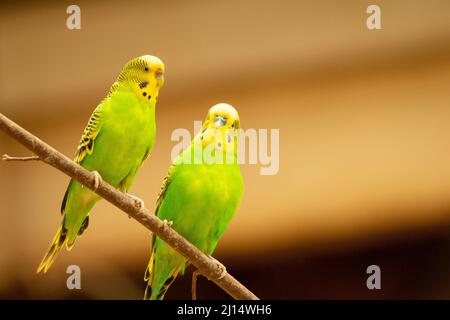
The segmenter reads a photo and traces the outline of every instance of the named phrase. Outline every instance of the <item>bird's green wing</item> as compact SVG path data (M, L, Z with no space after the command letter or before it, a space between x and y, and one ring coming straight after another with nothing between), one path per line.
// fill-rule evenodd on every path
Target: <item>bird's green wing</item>
M155 215L158 216L158 212L165 195L166 192L170 184L170 180L172 172L175 170L176 166L175 164L172 164L167 174L164 178L161 186L160 191L157 198L156 203Z
M101 127L100 123L101 117L101 108L102 104L100 104L94 111L91 116L86 127L85 128L76 151L74 160L76 163L81 165L86 156L87 155L91 155L94 149L94 142L100 131ZM63 214L65 209L66 204L69 191L73 180L71 180L62 200L60 213Z
M76 152L74 161L79 164L81 164L85 157L93 153L94 147L94 142L100 131L101 127L100 122L101 124L101 109L102 103L93 112L84 131L78 147Z
M175 169L175 164L172 164L169 169L168 173L167 174L164 178L157 198L156 203L155 215L158 216L158 212L165 195L170 183L170 179L172 171ZM144 281L149 281L151 276L153 273L153 269L155 257L155 249L156 249L155 245L156 235L152 233L152 251L149 264L148 265L145 271L144 277ZM146 297L148 293L146 289L146 293L145 295Z
M170 182L170 178L172 170L175 168L175 165L171 165L167 174L164 178L157 199L156 204L155 215L158 216L158 212L165 195L167 189L168 189ZM152 257L155 249L154 245L155 243L155 234L153 234L152 237L152 246L153 244L152 253ZM151 270L149 270L153 265L152 261L146 271L146 276L145 276L147 279L147 273L151 273Z

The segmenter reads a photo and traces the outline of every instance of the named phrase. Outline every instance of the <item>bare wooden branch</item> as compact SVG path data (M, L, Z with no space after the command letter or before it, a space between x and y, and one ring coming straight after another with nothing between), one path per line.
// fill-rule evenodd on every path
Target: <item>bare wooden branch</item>
M136 207L134 201L130 197L114 188L104 181L100 181L98 188L95 188L95 178L94 174L88 171L68 158L0 113L0 129L38 156L40 160L50 165L83 184L136 220L167 243L186 258L206 277L214 282L235 299L250 300L258 300L257 296L255 295L232 276L228 273L222 274L223 270L218 262L212 259L199 250L169 226L154 215L150 213L148 209Z
M2 155L2 160L5 161L34 161L39 160L41 159L37 156L19 157L14 157L7 155L9 154L6 154Z

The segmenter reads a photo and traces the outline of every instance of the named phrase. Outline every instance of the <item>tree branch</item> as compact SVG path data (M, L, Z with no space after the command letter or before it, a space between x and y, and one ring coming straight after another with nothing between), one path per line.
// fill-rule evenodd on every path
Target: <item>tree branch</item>
M249 300L258 300L257 296L255 295L228 273L222 274L223 270L218 262L212 259L199 250L169 226L154 215L151 214L147 208L136 208L133 200L104 181L99 182L98 188L95 188L95 178L94 174L88 171L65 156L0 113L0 129L31 151L42 161L50 165L86 186L136 220L145 227L163 240L191 262L203 275L214 282L231 296L236 299Z
M5 155L2 155L2 160L5 161L30 161L39 160L41 159L37 156L19 157L12 157L7 154L3 154Z

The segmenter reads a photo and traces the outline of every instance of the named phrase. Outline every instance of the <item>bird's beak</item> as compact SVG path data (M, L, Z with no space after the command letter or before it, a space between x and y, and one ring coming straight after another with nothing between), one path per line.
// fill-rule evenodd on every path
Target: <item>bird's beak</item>
M157 68L155 71L155 78L157 81L160 87L162 87L164 83L164 72L161 68Z
M164 74L163 70L161 68L157 68L155 72L155 78L158 79L158 80L163 78Z
M215 128L219 128L223 126L227 123L227 121L224 117L220 116L216 116L214 120L214 126Z

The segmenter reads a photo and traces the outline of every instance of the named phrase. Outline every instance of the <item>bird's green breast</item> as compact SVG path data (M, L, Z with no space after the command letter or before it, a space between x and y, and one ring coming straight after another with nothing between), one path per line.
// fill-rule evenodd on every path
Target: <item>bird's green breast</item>
M221 236L234 214L239 204L243 189L242 178L238 164L194 164L178 163L169 177L169 184L157 215L162 219L173 220L173 228L204 252L211 251Z

